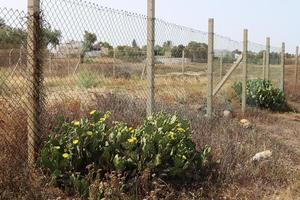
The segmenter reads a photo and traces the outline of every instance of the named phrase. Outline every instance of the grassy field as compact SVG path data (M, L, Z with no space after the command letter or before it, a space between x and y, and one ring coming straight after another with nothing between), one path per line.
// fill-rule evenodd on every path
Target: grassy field
M150 190L136 196L132 195L131 199L282 199L300 199L300 177L299 170L300 142L299 138L300 116L297 112L289 113L273 113L263 110L250 109L245 116L241 116L239 103L234 100L231 88L233 82L240 79L242 69L238 68L215 99L215 118L211 122L204 117L205 109L207 80L205 70L206 64L191 64L186 66L184 76L181 72L181 64L175 65L167 65L157 64L156 69L155 89L157 105L156 109L178 114L190 122L193 132L193 139L198 146L209 145L213 148L213 164L201 181L182 184L176 183L168 183L158 179L151 180L157 183L151 185ZM146 81L143 75L144 63L128 63L117 61L114 65L111 59L99 60L92 60L81 65L76 69L77 59L69 60L52 60L52 65L45 65L44 90L45 95L44 110L42 117L43 131L42 140L48 135L50 130L56 123L57 116L64 116L71 120L84 116L91 110L96 109L103 112L109 110L113 113L112 120L118 120L123 121L134 127L138 126L146 116L145 109L147 95L146 90ZM24 169L24 164L26 160L27 104L26 96L28 92L27 77L21 65L10 77L13 68L0 68L0 104L4 106L0 107L0 148L1 152L0 165L0 199L67 199L74 198L49 185L49 177L45 177L40 170L36 170L31 177ZM295 110L300 109L300 86L294 87L293 83L294 71L294 66L287 66L286 81L286 89L288 100ZM248 161L259 151L270 150L274 153L271 159L255 164ZM262 77L262 66L249 65L249 78ZM281 72L279 66L271 66L271 78L277 85ZM240 118L247 118L252 124L251 128L246 129L239 125ZM233 118L227 119L222 116L223 111L229 107L233 112ZM214 74L216 84L219 79L219 68L215 67ZM224 65L225 72L229 69L231 65ZM113 77L113 70L115 64L115 77ZM228 106L228 99L232 102Z

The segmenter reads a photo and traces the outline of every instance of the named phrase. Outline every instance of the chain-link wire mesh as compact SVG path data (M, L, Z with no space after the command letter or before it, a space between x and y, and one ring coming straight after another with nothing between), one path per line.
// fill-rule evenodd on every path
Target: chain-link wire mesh
M27 34L27 16L25 12L4 8L0 8L0 17L1 21L0 26L0 44L1 48L0 63L0 105L1 103L0 112L1 117L0 120L0 131L1 151L1 160L5 161L12 151L15 155L23 160L26 160L26 151L27 147L26 143L27 139L27 116L30 111L27 102L27 95L30 91L29 82L29 73L27 69L27 46L26 42Z
M231 90L233 83L237 81L241 81L242 75L242 63L239 64L242 55L243 47L243 42L237 41L227 37L218 34L214 34L214 63L213 78L214 92L221 86L222 86L219 91L215 95L223 105L224 109L231 109L229 100L231 96L232 91ZM221 84L223 80L227 80L222 84Z
M41 9L49 26L52 31L57 32L60 37L59 44L54 44L50 46L45 70L45 89L47 96L46 100L48 107L52 107L58 102L64 103L66 99L78 102L81 110L89 110L97 108L106 97L112 94L117 95L121 98L127 98L134 99L142 104L140 110L145 110L146 88L145 72L146 64L146 50L145 46L146 36L146 25L147 21L145 16L111 9L98 6L98 5L80 1L59 0L43 0L41 3ZM114 107L105 109L117 109L119 105L110 105Z
M53 131L62 119L70 121L85 115L91 110L112 111L114 119L130 121L134 125L138 124L138 119L146 117L147 84L146 80L147 50L147 16L116 10L77 0L41 0L41 13L37 16L30 16L24 12L0 7L0 101L1 105L0 112L1 147L4 151L18 151L17 155L25 162L27 158L27 146L33 145L37 153L42 138ZM163 109L163 105L181 105L198 106L204 103L207 92L207 69L208 33L170 23L155 19L155 98L157 106L157 111ZM233 65L237 66L220 91L220 95L228 106L227 102L229 91L234 82L242 80L242 64L238 65L243 50L243 42L235 41L229 38L214 34L214 89L231 69ZM248 79L263 78L265 45L249 42L248 49ZM271 47L270 54L270 64L271 80L277 84L280 76L280 48ZM28 31L31 23L28 19L35 19L38 29Z
M202 92L206 92L206 82L207 45L207 33L197 30L189 28L166 22L162 20L156 20L155 25L155 63L156 61L155 70L155 84L156 92L155 94L157 103L176 104L192 103L195 101L199 102L200 98L203 97Z

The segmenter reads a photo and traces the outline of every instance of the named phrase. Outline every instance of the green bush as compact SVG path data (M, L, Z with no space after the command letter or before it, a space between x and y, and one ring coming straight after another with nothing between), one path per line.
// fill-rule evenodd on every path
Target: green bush
M210 147L204 147L201 151L197 151L194 143L191 138L191 132L188 123L174 115L160 113L145 120L143 125L136 129L127 126L127 124L120 122L114 122L109 126L107 121L110 115L109 111L103 115L93 110L90 117L69 123L64 122L55 135L51 136L46 142L41 151L39 162L40 166L51 174L52 179L52 183L65 188L64 190L75 191L84 196L88 196L88 189L90 184L104 176L105 173L116 172L133 176L140 176L146 169L160 177L172 178L188 176L201 171L201 168L206 162L211 153Z
M79 74L79 78L77 82L78 86L86 88L91 88L96 87L98 83L97 78L97 76L90 72L82 72Z
M283 92L278 88L275 88L269 80L263 80L260 79L256 80L248 80L247 83L247 100L246 98L247 105L254 107L257 107L269 109L273 111L284 111L288 109L285 96ZM241 101L242 89L242 82L238 82L234 83L233 88L238 99Z

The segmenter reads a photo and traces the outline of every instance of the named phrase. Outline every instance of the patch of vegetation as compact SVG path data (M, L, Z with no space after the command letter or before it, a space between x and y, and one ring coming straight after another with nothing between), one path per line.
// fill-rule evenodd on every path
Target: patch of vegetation
M90 117L81 119L80 121L64 122L58 127L55 134L48 139L42 149L39 161L40 166L51 175L52 183L61 187L70 192L76 192L84 197L88 196L90 187L96 180L98 187L102 188L100 181L105 177L105 174L115 172L126 176L126 180L143 175L145 171L165 179L180 178L187 179L199 175L205 165L207 164L211 154L211 148L206 146L199 151L196 146L191 137L191 131L188 123L174 115L164 113L160 113L146 119L142 125L135 129L122 122L109 122L110 112L107 112L103 115L95 111L91 111ZM98 193L101 197L102 192Z
M272 110L273 111L284 111L288 110L288 108L285 95L280 89L273 86L271 82L272 81L259 79L257 80L248 80L247 83L247 105L254 107L258 107ZM233 88L235 91L236 96L241 102L242 94L242 82L235 82L233 86Z
M85 88L91 88L96 87L98 83L97 76L94 74L90 72L81 72L79 75L78 81L77 82L78 86Z

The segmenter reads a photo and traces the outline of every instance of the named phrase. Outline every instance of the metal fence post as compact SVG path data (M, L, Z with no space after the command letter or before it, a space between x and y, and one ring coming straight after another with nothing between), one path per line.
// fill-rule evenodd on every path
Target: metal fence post
M153 114L154 108L154 69L155 65L154 60L154 53L155 33L155 0L148 0L147 3L147 8L148 6L147 13L147 41L147 87L148 85L147 92L148 93L147 100L147 107L146 112L147 110L147 116L151 116Z
M29 85L28 108L28 163L29 167L33 167L36 160L36 150L40 132L41 130L40 126L41 98L41 78L42 76L40 54L39 56L40 47L39 49L41 39L40 36L40 0L28 0L28 12L29 16L28 21L27 49L27 66L29 74Z
M285 43L282 43L281 59L281 66L282 70L281 77L281 89L284 93L285 91L284 92L285 82Z
M299 52L299 48L297 45L296 49L295 62L295 91L297 88L298 74L298 60Z
M266 73L264 78L267 80L270 80L270 39L268 36L266 39Z
M182 73L184 76L185 68L185 52L183 49L182 54Z
M243 76L242 85L242 113L244 114L246 110L246 106L247 92L247 63L248 45L248 30L246 29L244 29L243 44L243 73L242 78Z
M207 116L208 118L212 118L212 113L213 107L212 107L213 89L213 69L214 45L214 19L209 19L208 24L208 62L207 77L208 81L207 94Z

